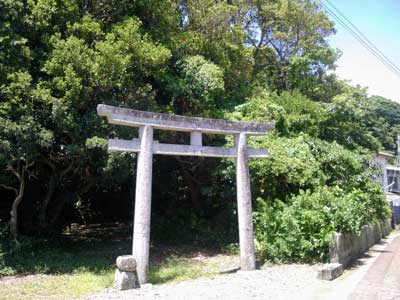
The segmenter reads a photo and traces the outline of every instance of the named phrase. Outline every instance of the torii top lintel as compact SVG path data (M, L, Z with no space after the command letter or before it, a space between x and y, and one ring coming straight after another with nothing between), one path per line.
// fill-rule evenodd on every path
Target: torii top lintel
M157 129L181 131L191 132L196 131L207 133L220 134L237 134L244 133L248 135L264 135L274 128L274 123L268 123L240 122L215 119L183 116L149 112L100 104L97 107L97 111L99 115L107 117L109 123L113 124L137 127L149 125Z

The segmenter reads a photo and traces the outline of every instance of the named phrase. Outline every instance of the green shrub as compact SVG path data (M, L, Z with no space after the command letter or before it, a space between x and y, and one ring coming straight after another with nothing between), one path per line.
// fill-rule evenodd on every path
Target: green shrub
M382 219L388 216L389 210L381 191L377 185L370 183L362 190L357 188L347 192L338 187L320 187L313 191L302 191L285 203L279 200L271 202L266 201L260 198L257 199L257 209L254 215L255 225L256 247L257 251L262 258L277 262L326 261L328 257L329 241L333 232L349 232L358 233L362 225Z
M327 259L330 237L334 231L358 233L362 225L383 219L388 216L389 210L380 186L371 181L377 174L370 162L374 152L378 149L379 143L376 137L374 125L380 122L372 119L364 91L357 89L352 89L336 98L332 103L316 103L297 91L277 93L272 93L261 88L255 88L252 95L229 116L233 119L243 121L275 121L275 129L267 136L249 138L250 147L268 149L270 158L261 160L251 160L250 165L253 194L257 199L257 207L254 214L255 224L256 245L259 255L273 261L323 261Z

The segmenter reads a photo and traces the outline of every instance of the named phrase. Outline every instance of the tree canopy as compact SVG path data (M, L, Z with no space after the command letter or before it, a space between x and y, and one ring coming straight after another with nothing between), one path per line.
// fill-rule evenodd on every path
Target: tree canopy
M352 86L336 77L334 70L340 51L331 47L327 38L335 33L334 25L316 1L304 0L217 1L143 0L133 1L97 0L0 0L0 175L2 199L0 219L11 224L13 236L17 238L18 228L25 234L50 232L74 221L81 222L131 219L136 155L125 153L107 153L106 138L116 137L131 139L138 133L134 130L110 125L96 114L96 106L100 103L143 110L195 116L254 121L275 121L276 129L267 139L251 140L255 145L270 148L272 158L264 162L255 161L251 167L255 175L252 186L254 194L268 202L297 203L307 195L320 199L327 189L334 199L355 195L364 200L363 188L380 205L379 191L365 182L372 172L368 166L368 158L382 147L393 149L395 136L400 132L399 104L378 96L368 97L365 89ZM214 236L221 232L228 232L234 236L235 208L233 162L229 160L155 157L154 179L154 237L166 238L183 223L190 224L182 236ZM185 135L156 132L157 139L183 143L189 138ZM205 143L224 145L232 142L228 136L206 136ZM332 229L349 228L339 222Z

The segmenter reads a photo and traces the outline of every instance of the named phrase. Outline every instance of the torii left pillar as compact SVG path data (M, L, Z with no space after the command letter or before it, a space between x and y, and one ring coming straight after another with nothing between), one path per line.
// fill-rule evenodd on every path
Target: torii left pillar
M153 145L153 128L149 125L139 128L141 141L140 150L138 155L136 184L135 203L133 242L133 255L136 260L138 266L137 273L140 285L147 282L147 277L149 262L150 231L151 211L152 181L152 167Z
M240 265L242 270L253 270L256 268L256 264L254 246L253 226L252 217L252 206L250 180L248 158L248 151L245 132L235 136L235 141L237 154L236 161L236 174L237 196L238 221L239 229L240 260Z

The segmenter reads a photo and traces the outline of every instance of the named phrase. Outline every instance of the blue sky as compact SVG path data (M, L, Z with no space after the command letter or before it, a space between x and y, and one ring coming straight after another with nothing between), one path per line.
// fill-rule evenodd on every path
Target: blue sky
M338 48L343 52L342 56L337 63L337 67L336 72L341 78L350 80L352 84L360 84L361 86L368 87L369 95L380 95L393 100L400 102L400 77L396 76L363 47L358 41L339 24L336 24L337 33L329 39L331 46ZM400 0L330 0L356 27L388 57L400 68Z

